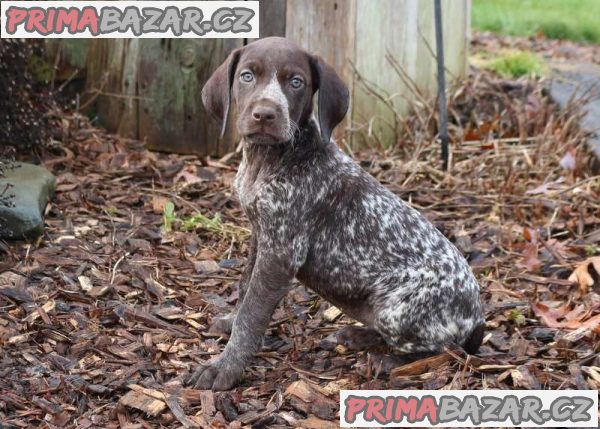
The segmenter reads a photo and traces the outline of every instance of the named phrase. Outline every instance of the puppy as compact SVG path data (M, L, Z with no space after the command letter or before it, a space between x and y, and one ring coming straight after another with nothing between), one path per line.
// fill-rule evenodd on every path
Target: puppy
M473 354L482 342L484 320L479 295L479 286L463 256L430 222L364 171L331 141L332 129L341 122L348 108L349 96L348 90L335 71L319 57L309 54L285 38L265 38L234 51L209 79L202 91L203 106L214 116L224 133L229 111L234 105L238 113L237 129L242 138L243 156L234 185L242 207L253 228L248 263L240 285L239 301L234 313L215 322L220 330L232 330L229 342L218 358L199 367L187 381L201 389L228 390L239 381L245 367L262 345L262 338L276 307L295 278L366 327L401 353L440 352L447 343L460 345ZM313 119L313 98L318 90L318 122Z

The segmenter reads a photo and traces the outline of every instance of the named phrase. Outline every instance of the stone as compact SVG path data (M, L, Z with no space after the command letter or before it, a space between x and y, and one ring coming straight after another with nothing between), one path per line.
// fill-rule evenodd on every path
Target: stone
M46 205L53 196L56 185L56 179L51 173L42 167L25 163L14 163L15 168L4 170L4 177L0 177L0 190L4 190L7 184L13 185L6 192L13 195L10 208L0 204L0 238L16 240L30 238L40 235L43 231L44 224L43 215Z
M582 128L590 132L591 134L588 140L588 145L596 157L597 164L600 164L600 87L597 85L600 80L600 66L588 63L568 62L552 62L550 66L552 73L550 84L550 95L562 108L566 107L572 99L576 101L582 99L586 101L582 107L583 111L583 116L581 122Z

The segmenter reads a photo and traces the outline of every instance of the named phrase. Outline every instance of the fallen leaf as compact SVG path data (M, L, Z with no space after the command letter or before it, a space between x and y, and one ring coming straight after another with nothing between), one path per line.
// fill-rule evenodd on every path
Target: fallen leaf
M470 130L465 133L464 141L477 141L481 140L481 133L475 130Z
M574 171L576 167L576 160L574 154L575 150L573 149L566 153L560 161L559 164L564 170L570 171Z
M569 280L577 283L579 287L579 292L583 295L587 293L590 287L592 287L595 283L594 279L599 283L600 273L600 257L597 256L586 259L583 263L579 264L570 276Z
M541 302L538 302L531 305L535 315L547 326L553 328L572 329L587 328L600 334L600 313L591 317L592 310L586 309L584 305L579 305L572 309L567 305L556 308L551 307Z
M207 180L195 174L195 172L187 171L190 169L196 170L195 166L190 166L183 169L175 176L174 181L176 183L180 181L183 181L185 185L190 185L206 181Z
M525 247L523 254L523 259L520 264L521 266L525 268L529 271L535 272L539 270L541 266L541 262L538 257L538 245L534 243L528 243Z
M212 274L217 272L221 269L217 263L213 260L205 260L201 261L194 261L194 267L197 273L202 274Z
M558 308L554 308L540 302L536 302L531 304L532 309L535 315L547 326L553 328L561 328L563 324L560 322L558 322L558 319L564 317L569 311L569 307L566 305Z

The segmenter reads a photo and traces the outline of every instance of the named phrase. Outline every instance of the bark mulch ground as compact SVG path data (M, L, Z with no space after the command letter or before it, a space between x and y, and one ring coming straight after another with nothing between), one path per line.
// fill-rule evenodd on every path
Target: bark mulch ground
M393 191L416 206L464 252L481 284L488 329L479 354L470 357L458 349L408 363L382 349L352 351L337 342L335 332L354 322L301 286L294 289L275 312L261 352L238 387L229 392L214 393L186 388L181 382L193 366L218 354L228 339L206 333L213 315L229 312L237 298L237 284L247 251L248 224L232 194L231 186L239 159L236 153L219 160L200 160L195 157L150 153L141 144L106 134L76 115L55 114L57 147L46 151L41 162L58 176L57 195L47 211L47 231L38 241L0 244L0 420L5 427L94 428L222 427L338 427L339 389L486 389L598 389L600 385L600 210L600 177L590 172L576 106L559 111L536 81L509 81L477 70L450 98L453 142L450 174L439 170L439 149L433 138L437 118L430 104L422 103L406 121L407 127L394 150L353 154L362 165Z

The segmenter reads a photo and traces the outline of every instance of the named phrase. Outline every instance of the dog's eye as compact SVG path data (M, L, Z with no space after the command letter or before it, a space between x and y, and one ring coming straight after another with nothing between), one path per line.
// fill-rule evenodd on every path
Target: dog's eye
M301 87L303 84L304 83L302 79L297 77L295 77L291 79L290 83L292 87L297 89Z
M241 76L240 75L242 81L248 83L253 81L254 77L252 73L247 71L247 72L242 73Z

